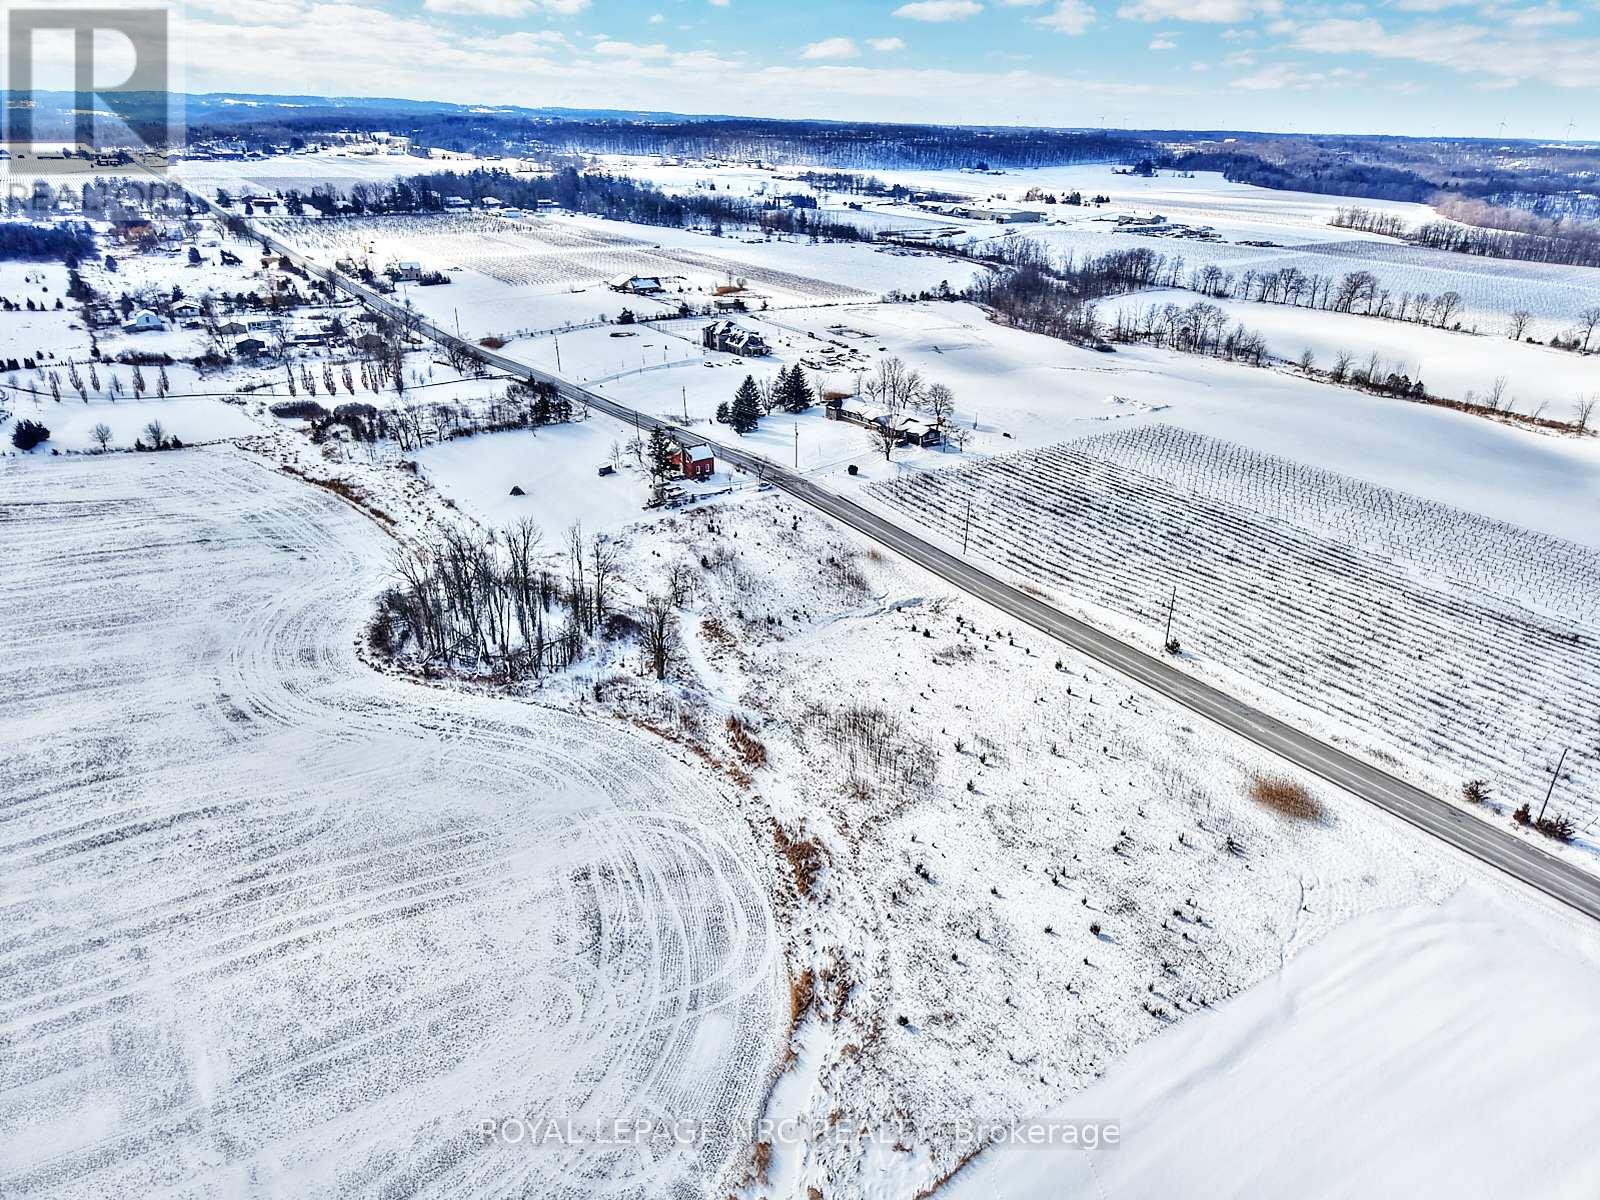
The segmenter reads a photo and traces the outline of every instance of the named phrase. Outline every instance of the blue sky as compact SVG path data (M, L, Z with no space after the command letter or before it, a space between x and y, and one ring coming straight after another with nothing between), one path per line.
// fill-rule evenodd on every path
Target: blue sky
M183 10L187 89L400 96L468 102L944 122L1488 135L1554 138L1600 138L1600 0L1389 0L1377 3L1293 3L1285 0L702 0L189 0Z

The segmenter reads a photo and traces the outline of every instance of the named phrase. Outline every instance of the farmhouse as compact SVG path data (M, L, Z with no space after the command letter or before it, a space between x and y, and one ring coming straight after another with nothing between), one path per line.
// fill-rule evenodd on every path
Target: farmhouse
M623 275L609 280L609 285L614 291L638 295L654 295L662 293L666 290L661 280L657 277L648 277L632 275Z
M702 329L703 346L707 349L749 357L761 357L770 354L770 349L761 336L728 320L716 321Z
M824 410L827 419L841 421L865 427L876 426L895 429L900 444L927 447L937 446L943 443L944 437L943 431L938 425L908 414L896 415L883 409L866 404L858 397L829 400Z
M159 315L148 309L143 309L136 313L123 326L124 331L130 333L154 332L163 330L167 327Z
M413 261L404 261L396 264L388 273L396 281L408 282L420 279L422 272L422 267L420 263Z
M671 461L684 479L703 480L711 478L715 472L715 462L714 455L710 447L703 444L682 445L673 453Z
M902 443L924 447L936 446L942 443L943 435L939 427L920 418L904 415L896 419L893 424L899 434Z
M253 337L245 337L234 344L234 351L239 357L250 359L256 358L266 351L268 345L262 339Z
M832 400L827 403L824 411L827 419L846 422L862 426L885 423L889 415L882 409L866 404L858 397L847 397Z

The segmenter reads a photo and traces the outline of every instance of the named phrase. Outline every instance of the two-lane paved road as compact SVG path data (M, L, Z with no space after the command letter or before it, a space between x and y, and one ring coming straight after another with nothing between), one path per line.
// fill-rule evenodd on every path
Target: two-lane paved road
M979 599L1216 724L1408 822L1447 843L1600 921L1600 878L1547 853L1508 830L1502 829L1234 698L997 578L994 574L803 476L740 449L687 431L684 436L710 444L722 459L762 478ZM308 260L292 248L259 232L256 236L306 269L374 308L402 319L408 326L439 344L464 346L509 376L555 385L568 399L644 429L676 426L450 334L363 285ZM196 195L196 200L217 212L216 206Z

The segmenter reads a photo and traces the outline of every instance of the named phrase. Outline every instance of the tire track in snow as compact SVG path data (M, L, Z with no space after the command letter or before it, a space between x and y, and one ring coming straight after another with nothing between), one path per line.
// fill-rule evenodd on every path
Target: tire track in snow
M341 504L228 451L0 466L0 625L14 634L0 674L9 719L1 730L0 893L0 1191L21 1196L204 1195L243 1189L281 1195L590 1196L713 1195L738 1145L716 1138L663 1153L480 1144L477 1122L493 1117L749 1117L776 1053L783 999L773 924L747 829L692 773L619 728L468 693L425 690L361 668L349 648L383 564L368 526Z

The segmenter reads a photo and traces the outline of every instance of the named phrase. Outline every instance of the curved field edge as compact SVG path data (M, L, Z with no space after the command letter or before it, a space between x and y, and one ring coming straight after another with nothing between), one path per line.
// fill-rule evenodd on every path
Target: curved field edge
M428 690L366 670L351 648L382 562L373 529L336 500L231 452L5 467L0 618L13 635L0 674L9 717L1 733L0 842L7 934L0 942L0 1174L10 1195L209 1194L242 1186L298 1195L502 1194L646 1196L716 1191L745 1149L731 1134L668 1149L508 1145L481 1136L485 1120L753 1116L777 1054L784 985L767 888L745 824L699 776L620 727L466 693Z

